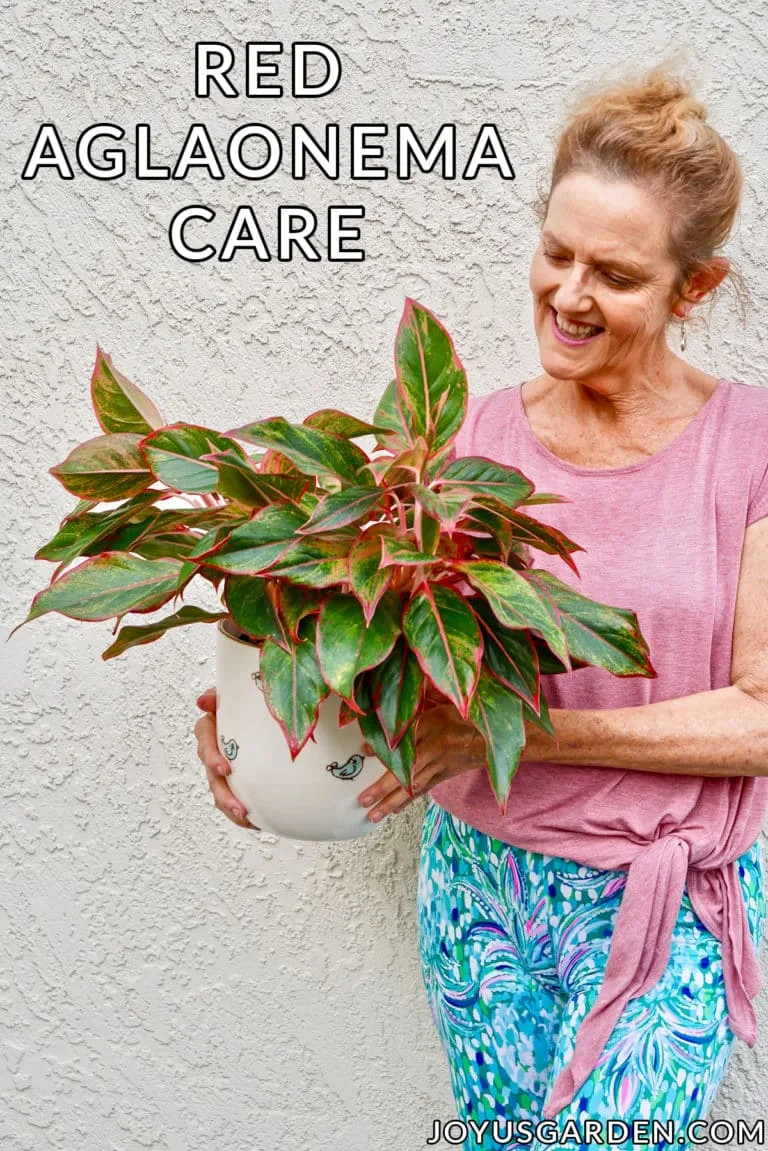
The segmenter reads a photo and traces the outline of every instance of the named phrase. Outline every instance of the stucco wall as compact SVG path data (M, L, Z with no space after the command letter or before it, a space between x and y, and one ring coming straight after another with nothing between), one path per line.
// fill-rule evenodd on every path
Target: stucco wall
M745 328L726 299L716 307L709 330L690 330L687 357L711 373L765 383L768 38L760 4L663 4L530 2L350 3L119 3L59 5L22 1L2 6L3 86L1 193L3 200L2 384L4 639L54 568L31 558L75 502L46 471L98 430L87 388L97 340L168 418L225 428L278 413L299 421L312 409L334 405L367 417L391 376L393 339L405 296L417 297L447 323L476 393L506 385L539 370L526 281L536 225L530 207L556 125L572 87L614 63L653 61L679 43L689 48L716 123L743 158L747 177L741 225L728 251L747 277L757 307ZM3 749L0 820L3 896L0 902L0 1146L16 1151L261 1150L292 1148L419 1151L435 1120L454 1116L448 1073L420 984L414 903L421 801L360 842L304 845L236 828L214 809L194 749L195 695L213 680L213 631L203 626L181 629L105 663L112 623L79 624L52 614L22 628L2 650ZM19 178L39 124L55 122L71 157L78 134L100 120L123 125L130 167L134 124L151 124L153 163L173 166L190 123L203 121L220 148L239 124L261 120L279 131L289 159L290 125L340 123L344 161L352 122L387 123L387 181L328 181L313 167L304 183L290 179L289 164L263 183L193 174L185 181L60 179L49 171L26 183ZM236 205L252 203L273 245L277 204L305 204L323 216L329 203L364 204L364 263L259 262L245 252L230 262L184 263L168 247L167 225L180 206L211 204L216 223L189 229L196 242L220 242ZM194 97L193 49L196 40L221 40L236 48L240 81L247 40L322 40L340 52L344 72L335 93L319 100L255 100ZM497 124L516 172L513 182L485 170L472 182L419 174L403 182L394 175L393 129L409 122L426 142L443 122L457 125L459 175L481 124ZM762 995L758 1046L738 1045L711 1118L763 1117L768 1061L768 994ZM187 601L217 607L205 584Z

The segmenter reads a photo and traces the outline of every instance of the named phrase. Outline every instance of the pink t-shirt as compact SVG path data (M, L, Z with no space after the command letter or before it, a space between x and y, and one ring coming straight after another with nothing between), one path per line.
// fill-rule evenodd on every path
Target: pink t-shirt
M591 599L635 611L658 677L619 677L593 666L542 678L543 691L550 708L595 709L638 706L729 686L736 592L746 526L768 514L768 389L722 378L710 398L674 442L643 461L608 469L586 468L559 459L537 439L527 419L519 384L469 399L467 417L455 442L457 456L484 456L519 469L541 490L568 496L570 503L534 505L525 509L587 550L572 553L580 578L559 557L531 548L534 563ZM752 1047L757 1039L753 999L762 983L734 861L759 838L768 808L768 776L711 777L627 770L601 766L522 762L513 780L505 816L501 815L485 770L469 772L436 785L429 794L439 805L482 832L527 850L568 858L598 869L629 869L600 992L579 1029L572 1058L555 1081L543 1116L551 1118L570 1102L595 1065L627 1001L652 989L668 965L673 930L686 881L693 908L706 927L721 941L729 1021L734 1032Z

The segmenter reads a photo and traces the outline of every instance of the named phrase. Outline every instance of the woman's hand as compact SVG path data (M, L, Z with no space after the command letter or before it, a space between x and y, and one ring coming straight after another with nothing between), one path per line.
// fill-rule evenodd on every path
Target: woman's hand
M262 830L249 822L244 805L232 794L225 777L231 773L231 767L228 760L221 755L218 748L216 733L216 688L211 687L197 698L197 704L206 714L197 721L194 727L194 733L197 739L197 753L206 770L209 788L214 798L214 806L239 826Z
M414 798L427 792L438 783L471 770L485 769L485 739L469 721L463 720L454 705L440 696L440 702L430 702L418 720L415 734L416 756L412 772L412 796L405 790L389 769L358 798L361 806L372 806L367 818L374 822L389 814L399 812ZM365 756L375 754L367 743L363 743L361 751ZM434 695L427 695L428 702L437 699Z

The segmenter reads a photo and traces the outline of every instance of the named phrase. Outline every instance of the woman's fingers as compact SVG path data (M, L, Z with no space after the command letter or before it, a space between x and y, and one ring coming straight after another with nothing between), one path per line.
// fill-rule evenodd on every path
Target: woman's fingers
M217 705L216 687L211 687L199 695L196 702L198 707L205 711L213 712L215 713Z
M197 720L193 730L198 742L197 754L207 769L211 768L217 775L225 776L231 773L231 767L228 760L219 752L217 740L215 714L206 714Z
M213 797L215 807L238 825L260 830L248 820L245 806L233 795L225 777L231 773L231 766L228 760L220 754L216 737L215 702L215 689L213 689L213 707L212 711L199 718L194 725L194 731L197 741L197 755L205 767L209 789ZM198 700L198 706L202 706L201 701L211 693L205 693Z
M358 799L361 806L370 807L366 817L375 823L386 815L402 810L406 805L425 790L432 774L423 770L418 773L414 772L412 779L413 797L403 787L392 772L387 770L384 774L364 791Z

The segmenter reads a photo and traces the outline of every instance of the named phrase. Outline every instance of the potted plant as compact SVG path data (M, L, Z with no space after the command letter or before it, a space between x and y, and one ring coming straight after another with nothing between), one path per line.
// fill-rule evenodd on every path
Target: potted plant
M157 641L169 628L202 622L217 624L217 725L222 753L232 761L229 785L256 824L292 838L339 839L368 833L374 828L356 798L387 767L410 792L417 720L430 699L449 700L484 736L489 780L502 812L524 747L526 719L553 735L540 676L595 665L618 675L656 675L634 612L585 598L551 573L535 568L531 548L559 555L578 576L572 553L582 549L560 531L536 521L525 508L565 497L537 492L521 471L484 457L455 458L453 442L466 414L467 380L449 334L429 310L408 298L395 339L395 370L370 423L336 409L318 409L297 425L273 416L222 433L199 425L166 422L150 399L98 348L90 385L93 408L103 433L78 446L50 472L80 501L35 557L59 563L47 587L34 596L25 624L51 610L82 621L117 619L105 661L136 645ZM196 576L213 586L223 607L219 612L177 603ZM170 602L172 613L150 623L121 625L127 613L152 614ZM377 444L371 457L353 441L367 435ZM366 764L361 739L376 751ZM242 444L264 449L249 455Z

